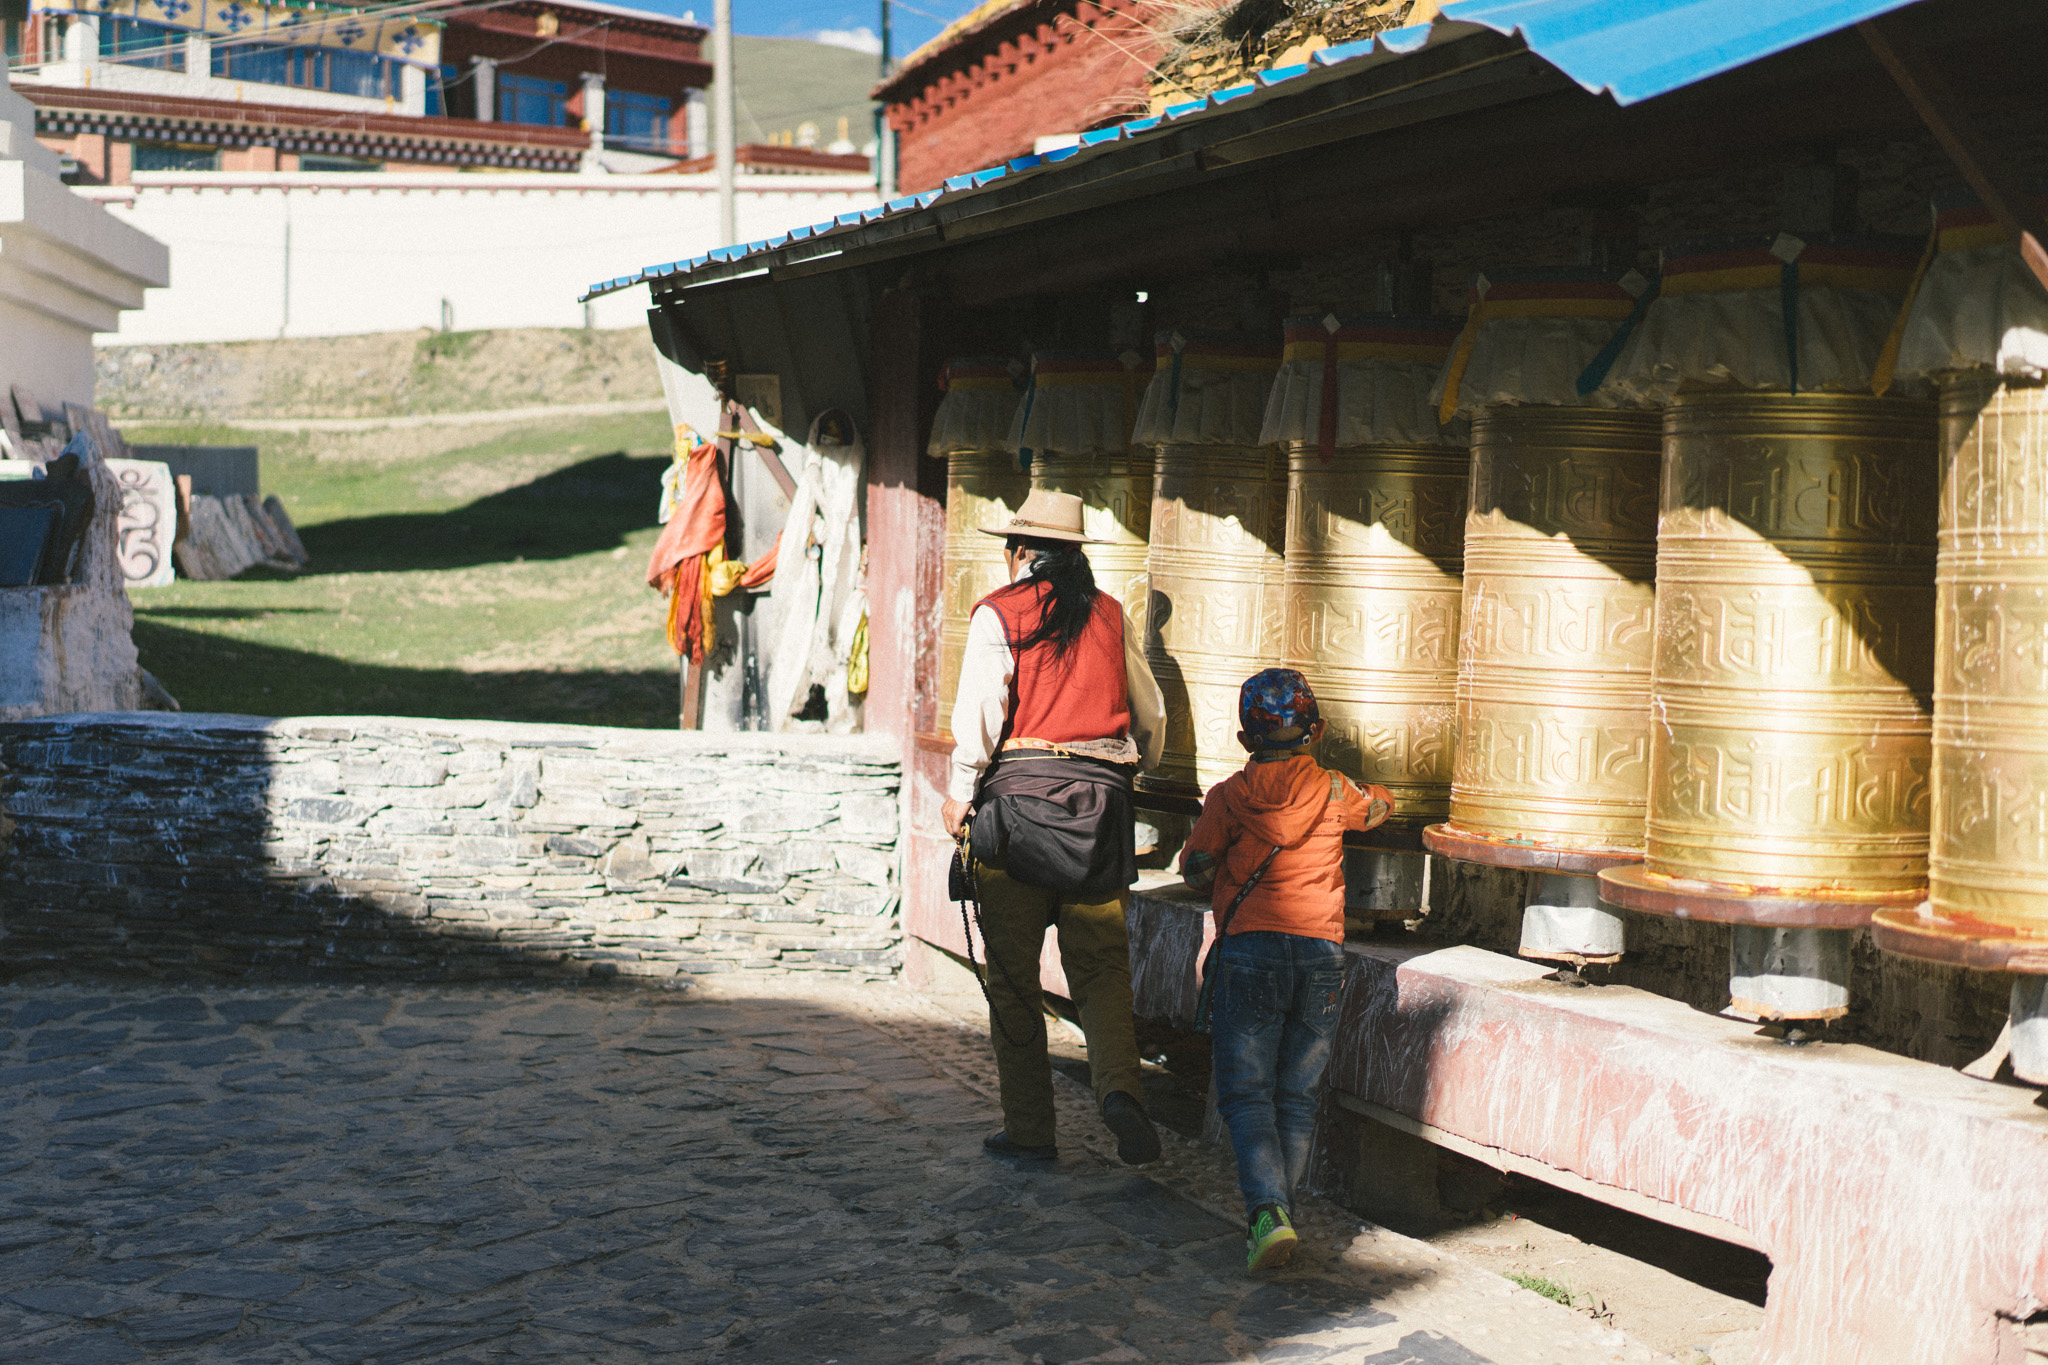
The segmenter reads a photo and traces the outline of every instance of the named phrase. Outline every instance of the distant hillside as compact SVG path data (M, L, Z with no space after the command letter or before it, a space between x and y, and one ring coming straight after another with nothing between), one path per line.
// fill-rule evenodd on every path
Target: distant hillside
M737 137L741 143L777 141L785 131L794 134L805 121L817 124L820 150L837 138L840 118L848 119L848 138L859 151L873 138L872 108L866 93L880 80L876 56L802 39L735 35L737 75Z

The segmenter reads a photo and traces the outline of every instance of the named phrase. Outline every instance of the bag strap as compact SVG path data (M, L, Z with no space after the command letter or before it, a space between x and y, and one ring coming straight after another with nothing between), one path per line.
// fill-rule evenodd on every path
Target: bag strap
M1218 921L1216 938L1219 942L1227 935L1230 922L1244 901L1266 872L1283 846L1275 843L1240 888ZM1326 802L1338 800L1342 790L1343 776L1338 772L1332 769L1330 789Z

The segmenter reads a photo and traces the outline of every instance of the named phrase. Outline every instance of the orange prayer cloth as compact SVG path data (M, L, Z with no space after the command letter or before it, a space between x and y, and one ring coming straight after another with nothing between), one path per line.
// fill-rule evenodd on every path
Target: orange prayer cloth
M673 513L656 544L648 567L647 584L670 597L667 636L672 648L693 663L702 663L711 640L711 606L705 578L705 556L725 542L726 510L723 490L718 478L716 448L700 440L686 453L684 475Z
M759 588L771 582L774 578L779 552L779 539L767 552L749 565L739 580L738 586L749 589Z

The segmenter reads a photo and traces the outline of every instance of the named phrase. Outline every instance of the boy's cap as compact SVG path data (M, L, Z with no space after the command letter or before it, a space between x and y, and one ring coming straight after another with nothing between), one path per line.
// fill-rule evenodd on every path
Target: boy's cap
M1296 670L1274 666L1257 673L1242 685L1239 706L1241 728L1264 747L1275 748L1292 747L1306 742L1308 729L1320 719L1317 701L1304 675ZM1297 729L1302 733L1296 738L1270 742L1265 738L1274 731Z

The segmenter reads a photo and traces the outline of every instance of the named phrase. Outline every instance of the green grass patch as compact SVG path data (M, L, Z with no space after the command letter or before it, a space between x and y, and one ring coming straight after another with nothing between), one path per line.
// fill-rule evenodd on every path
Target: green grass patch
M1509 1273L1504 1277L1521 1287L1567 1307L1573 1306L1576 1296L1567 1285L1541 1276L1519 1273Z
M419 360L427 362L444 359L461 359L473 350L482 334L474 331L448 331L428 334L418 342L416 350Z
M670 432L661 413L484 431L414 429L364 433L271 433L226 427L126 428L128 439L261 445L266 491L278 493L297 521L313 562L305 574L290 576L257 570L235 581L131 591L141 660L189 710L275 715L378 714L673 727L677 708L677 665L662 636L663 603L643 582Z

